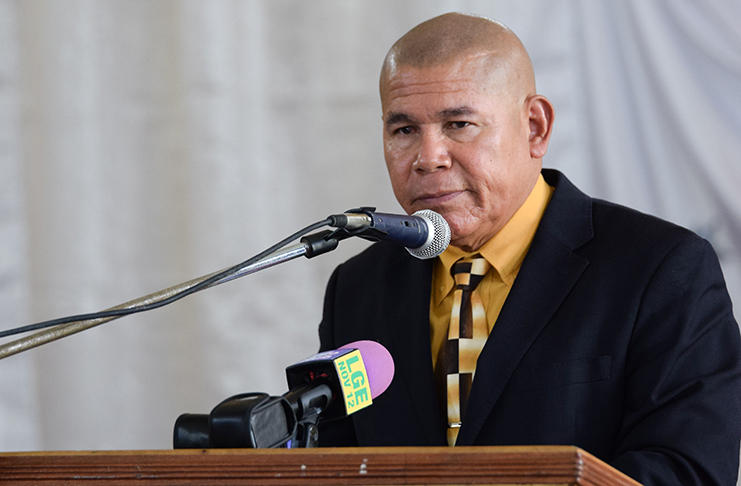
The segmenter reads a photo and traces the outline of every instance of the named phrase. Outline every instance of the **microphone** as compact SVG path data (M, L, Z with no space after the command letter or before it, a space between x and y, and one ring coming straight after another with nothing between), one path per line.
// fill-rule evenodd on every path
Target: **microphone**
M317 421L347 416L371 405L373 400L388 388L394 376L394 362L387 349L375 341L355 341L337 349L313 355L285 369L290 391L279 397L271 397L264 393L248 393L233 396L220 403L208 414L183 414L176 420L174 432L174 448L245 448L312 447L318 442Z
M449 225L441 215L431 210L421 210L409 215L399 215L380 213L375 212L375 208L364 207L347 211L346 213L330 216L331 221L330 226L346 229L356 235L373 241L388 240L405 246L408 252L417 258L424 259L434 258L442 253L450 243L451 233Z
M374 399L386 390L392 381L395 369L393 358L384 346L374 341L362 340L347 344L337 349L316 354L286 368L287 381L290 389L289 394L307 384L312 388L319 385L314 384L327 380L335 395L333 401L327 409L322 411L325 419L339 418L353 413L370 405ZM337 395L336 391L342 391L341 397Z

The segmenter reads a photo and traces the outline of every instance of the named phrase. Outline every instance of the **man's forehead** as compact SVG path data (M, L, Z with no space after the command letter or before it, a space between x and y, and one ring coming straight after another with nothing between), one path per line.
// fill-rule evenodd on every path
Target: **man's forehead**
M466 66L477 65L484 63L490 64L495 61L503 55L503 51L490 49L484 50L479 49L461 52L454 56L445 59L441 59L437 62L433 62L422 65L400 61L391 53L385 61L385 74L389 77L393 77L399 70L406 69L412 69L425 70L427 69L458 70Z
M494 52L484 52L475 54L458 57L449 61L427 66L416 66L404 64L391 63L389 69L385 70L382 84L392 85L414 82L433 82L441 80L469 80L489 73L497 64Z
M422 97L428 95L440 97L442 99L455 97L456 94L460 94L465 95L466 93L483 92L482 86L475 80L468 78L444 78L422 77L406 77L408 78L394 80L390 82L386 91L385 96L389 101L396 100L400 102L417 97Z
M417 67L405 65L396 65L392 71L387 72L387 78L381 85L381 94L382 102L413 95L436 94L441 95L468 92L476 92L480 93L489 92L504 80L488 54L472 56L466 56L451 62L427 67Z

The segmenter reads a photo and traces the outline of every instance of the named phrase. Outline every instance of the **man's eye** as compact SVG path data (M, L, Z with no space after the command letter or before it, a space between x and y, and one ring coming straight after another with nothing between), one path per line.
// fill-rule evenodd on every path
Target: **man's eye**
M454 129L462 129L467 127L471 124L470 123L465 121L455 121L450 123L450 127Z
M413 133L413 127L409 126L405 126L400 128L399 128L395 131L398 133L404 135L408 135Z

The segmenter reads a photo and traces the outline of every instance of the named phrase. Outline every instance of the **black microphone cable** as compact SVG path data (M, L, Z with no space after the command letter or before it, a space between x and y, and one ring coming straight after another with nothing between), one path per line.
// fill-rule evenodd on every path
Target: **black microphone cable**
M332 220L329 218L312 224L293 234L253 257L243 262L228 268L209 278L160 301L128 308L76 315L50 320L7 330L0 332L0 338L37 330L44 329L74 322L108 318L119 317L147 311L162 307L208 287L217 282L229 276L275 252L293 241L315 230L330 224Z

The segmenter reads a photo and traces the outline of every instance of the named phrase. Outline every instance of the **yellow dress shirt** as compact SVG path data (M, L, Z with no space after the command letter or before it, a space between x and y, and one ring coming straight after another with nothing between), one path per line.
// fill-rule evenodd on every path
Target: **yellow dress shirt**
M477 287L487 314L487 321L490 331L496 320L513 284L553 192L553 188L547 184L541 175L531 193L523 204L501 230L473 254L480 254L493 266ZM450 273L451 266L461 258L474 255L450 245L434 262L430 308L430 323L433 366L435 366L440 348L447 338L448 328L452 308L454 281Z

